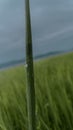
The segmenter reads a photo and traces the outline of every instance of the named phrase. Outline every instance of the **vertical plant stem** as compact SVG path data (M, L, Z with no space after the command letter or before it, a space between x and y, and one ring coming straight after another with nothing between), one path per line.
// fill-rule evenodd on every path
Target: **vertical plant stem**
M27 73L27 100L28 114L29 128L29 130L35 130L36 125L35 124L35 95L34 80L34 76L33 65L33 61L32 46L32 39L31 26L30 13L29 0L25 0L25 14L26 18L25 16L26 22L26 59Z

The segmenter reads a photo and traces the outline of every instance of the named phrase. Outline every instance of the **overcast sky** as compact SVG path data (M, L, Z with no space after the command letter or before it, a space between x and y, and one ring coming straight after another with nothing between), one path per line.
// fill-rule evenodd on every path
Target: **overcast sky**
M63 34L66 33L73 31L73 0L30 0L31 14L32 27L33 39L33 45L35 49L34 50L39 53L42 52L42 51L45 46L45 51L47 47L49 44L49 51L52 50L56 49L54 42L51 41L56 37L58 37ZM19 59L25 55L24 53L25 43L24 44L25 38L25 17L24 13L25 9L24 10L25 5L24 4L24 0L0 0L0 62L8 60L14 60L15 58ZM42 45L44 47L41 49ZM40 44L40 49L39 47Z

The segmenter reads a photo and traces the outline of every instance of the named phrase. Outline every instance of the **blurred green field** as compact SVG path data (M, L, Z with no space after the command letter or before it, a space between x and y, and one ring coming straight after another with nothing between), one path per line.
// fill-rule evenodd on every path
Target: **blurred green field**
M36 118L37 130L73 130L73 53L69 53L71 54L67 54L60 56L58 56L50 58L43 59L38 61L34 63L35 86L36 92ZM0 71L0 130L28 130L27 112L26 103L26 71L24 66L22 65L16 67Z

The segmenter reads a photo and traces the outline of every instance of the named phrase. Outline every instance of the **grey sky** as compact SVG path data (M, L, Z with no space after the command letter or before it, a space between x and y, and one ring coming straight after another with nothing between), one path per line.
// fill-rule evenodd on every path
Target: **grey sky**
M56 49L56 42L54 42L52 38L50 39L49 40L49 35L56 35L54 34L64 30L67 30L68 33L68 28L72 28L71 27L73 28L73 0L30 0L31 14L32 27L33 39L33 45L35 53L37 54L37 50L40 54L42 51L43 50L45 53L47 46L49 47L48 51ZM24 45L25 37L25 28L24 23L25 19L24 12L24 0L0 0L0 62L2 62L2 60L6 61L7 59L9 60L19 59L25 56L24 52L25 44ZM41 51L41 47L43 47L42 50ZM45 51L43 49L45 46ZM70 33L70 29L69 30ZM59 44L58 45L59 47Z

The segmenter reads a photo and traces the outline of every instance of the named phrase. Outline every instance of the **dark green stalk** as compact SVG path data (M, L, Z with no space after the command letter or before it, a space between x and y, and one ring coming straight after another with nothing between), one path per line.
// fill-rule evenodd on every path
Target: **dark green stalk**
M30 13L29 0L25 0L25 14L26 18L25 16L26 22L26 61L27 75L27 100L28 114L29 128L29 130L35 130L35 126L36 128L35 123L35 95L34 80L34 76L33 65L33 61L32 46L32 39L31 26Z

